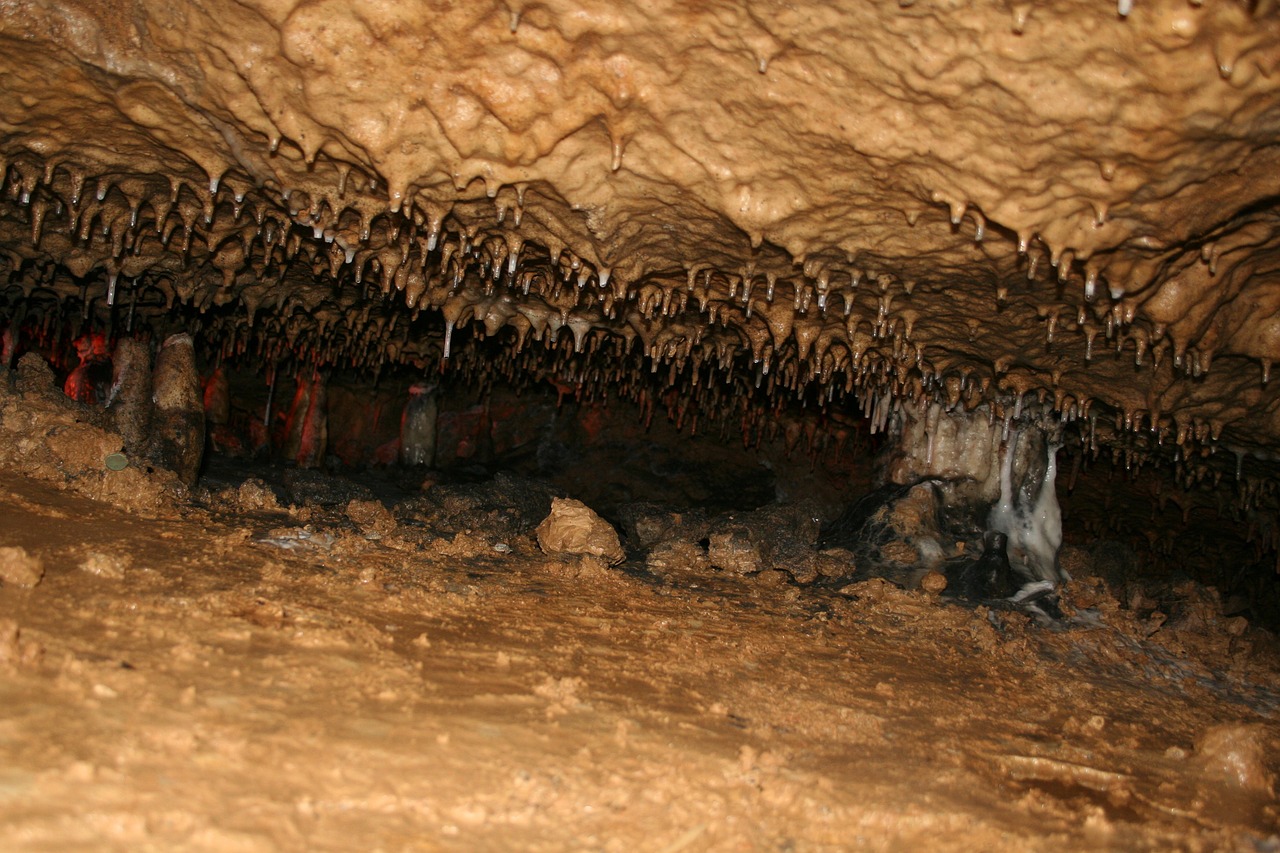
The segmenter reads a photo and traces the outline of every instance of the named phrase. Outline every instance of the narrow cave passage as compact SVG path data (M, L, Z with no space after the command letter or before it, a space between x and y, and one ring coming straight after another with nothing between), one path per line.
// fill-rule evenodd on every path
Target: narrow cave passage
M0 7L0 849L279 851L1280 850L1280 381L1280 98L1280 5L1272 0L638 3L631 0L484 0L414 5L324 0L65 0Z

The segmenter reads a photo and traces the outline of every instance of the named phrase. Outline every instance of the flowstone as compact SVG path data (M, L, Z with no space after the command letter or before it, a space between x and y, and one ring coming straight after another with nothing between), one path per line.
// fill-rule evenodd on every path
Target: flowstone
M1009 598L1027 604L1051 594L1068 576L1057 564L1062 540L1061 514L1056 495L1056 453L1061 429L1054 416L1031 410L997 420L986 406L970 411L949 411L936 403L922 410L900 409L885 463L885 484L849 506L841 515L823 527L819 548L842 548L855 554L859 567L912 589L929 571L940 571L947 576L949 595L985 599Z

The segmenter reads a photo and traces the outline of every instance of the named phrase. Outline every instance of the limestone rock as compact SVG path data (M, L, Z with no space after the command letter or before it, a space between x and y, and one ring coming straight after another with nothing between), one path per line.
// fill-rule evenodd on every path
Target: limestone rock
M358 526L367 538L379 538L389 534L395 530L396 522L391 512L381 503L375 500L363 500L353 499L347 504L346 511L348 518Z
M621 507L618 512L621 524L630 542L642 548L652 548L672 536L681 526L680 514L675 513L664 507L650 503L631 503Z
M28 587L35 587L41 580L44 573L44 567L42 561L37 557L30 554L22 547L10 546L0 548L0 579L7 583Z
M46 392L53 388L55 379L52 371L49 366L40 355L34 352L28 352L18 359L17 367L16 388L20 394L37 394Z
M401 463L408 466L432 466L435 461L439 407L438 398L438 384L423 382L418 382L409 387L409 399L402 413L400 435L400 455Z
M684 574L696 576L709 570L709 561L706 553L695 543L676 540L660 542L646 557L646 569L655 575L668 579Z
M586 505L577 500L557 498L552 501L551 512L536 530L537 541L544 552L554 555L592 555L605 558L611 566L620 562L625 558L616 530Z
M107 410L113 427L123 440L126 453L136 455L144 450L149 433L152 415L152 379L151 358L148 346L142 341L131 338L123 338L117 343L113 360L113 384L108 400Z
M920 588L928 593L936 595L942 593L947 587L947 579L945 575L935 570L931 570L924 575L920 582Z
M205 418L201 388L195 362L194 346L191 336L185 333L173 335L166 339L156 356L152 379L152 398L154 405L150 435L150 456L155 463L175 473L181 482L190 487L195 483L202 462L205 437Z
M711 565L726 571L743 575L756 573L765 567L759 546L753 541L749 531L744 528L735 528L729 530L715 533L710 536L708 554Z
M129 558L122 554L92 551L79 564L80 570L108 580L122 580L126 575L130 562Z
M1196 761L1201 767L1206 778L1242 788L1271 793L1276 779L1266 765L1265 759L1269 751L1266 730L1258 725L1224 724L1208 729L1196 743Z
M236 489L228 494L227 498L233 505L246 512L261 511L277 511L281 509L277 496L265 482L256 478L250 478L244 482Z
M34 669L38 667L44 654L43 646L34 640L27 638L17 622L11 619L0 619L0 667L19 669Z

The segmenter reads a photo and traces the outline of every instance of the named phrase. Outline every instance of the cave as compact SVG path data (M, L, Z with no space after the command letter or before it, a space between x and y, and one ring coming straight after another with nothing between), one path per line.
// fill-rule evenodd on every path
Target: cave
M649 3L558 0L393 4L324 0L0 4L0 833L5 849L391 850L1280 849L1280 742L1280 383L1269 385L1280 347L1280 15L1273 0L901 0L895 3Z

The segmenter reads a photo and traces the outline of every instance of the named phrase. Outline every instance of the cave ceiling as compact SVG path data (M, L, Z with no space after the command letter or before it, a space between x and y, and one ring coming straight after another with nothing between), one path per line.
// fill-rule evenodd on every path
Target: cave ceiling
M400 364L435 370L443 359L505 371L580 363L576 376L622 388L640 371L695 393L735 383L872 414L878 401L937 401L966 408L1034 395L1072 420L1101 414L1116 432L1184 448L1215 441L1261 453L1280 442L1280 382L1267 381L1280 353L1280 28L1272 3L1173 0L1016 2L470 2L10 2L0 4L0 309L30 324L73 319L194 326L206 352L371 369Z

